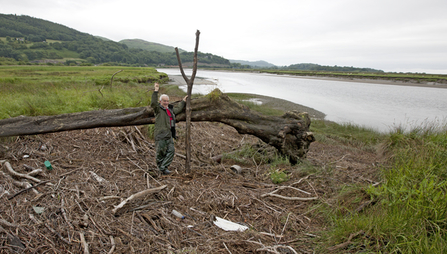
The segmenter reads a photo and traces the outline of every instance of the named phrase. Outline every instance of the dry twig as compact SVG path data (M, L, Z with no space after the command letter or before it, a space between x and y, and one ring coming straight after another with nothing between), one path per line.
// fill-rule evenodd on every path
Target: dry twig
M88 244L85 240L84 233L82 232L80 232L80 236L81 244L82 245L84 254L89 254L89 251Z
M9 174L12 174L10 175L20 178L24 178L33 181L37 183L41 182L41 180L27 174L22 174L15 171L14 170L11 165L7 160L4 164Z
M304 201L315 200L319 198L317 197L307 197L309 198L301 197L288 197L281 195L275 193L279 191L280 190L286 189L288 188L299 191L306 194L310 195L310 193L297 188L293 187L292 186L299 183L303 180L308 178L310 176L306 176L308 177L302 178L298 181L288 186L281 186L279 187L275 190L271 192L261 195L261 197L265 197L269 196L276 197L287 200L295 200Z
M13 223L11 223L3 219L0 219L0 225L6 227L11 227L16 228L19 226Z
M117 215L118 214L120 213L127 204L133 200L140 198L152 193L158 192L162 190L167 187L167 185L163 185L156 188L148 189L145 190L134 194L129 197L125 200L123 201L112 210L113 214Z

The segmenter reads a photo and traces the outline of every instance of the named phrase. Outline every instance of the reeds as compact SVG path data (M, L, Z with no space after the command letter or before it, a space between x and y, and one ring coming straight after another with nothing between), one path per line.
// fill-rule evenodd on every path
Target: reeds
M380 142L382 152L387 159L387 163L381 168L382 180L380 185L366 187L352 186L347 192L354 196L358 196L362 191L370 201L369 206L365 209L358 210L358 204L354 205L354 199L349 205L345 203L334 208L325 207L324 211L333 224L332 229L327 236L331 245L342 243L346 243L349 236L356 232L362 232L362 234L350 240L344 248L356 253L360 252L401 253L445 253L447 246L447 200L446 196L447 188L447 132L445 127L427 123L423 126L414 128L406 132L399 128L383 136Z

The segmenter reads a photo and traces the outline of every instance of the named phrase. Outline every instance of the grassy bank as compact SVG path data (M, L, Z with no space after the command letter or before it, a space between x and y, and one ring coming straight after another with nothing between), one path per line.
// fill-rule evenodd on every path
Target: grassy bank
M353 125L341 125L320 120L313 120L310 130L315 133L318 142L338 147L343 146L364 151L380 153L384 158L380 171L381 178L379 184L337 186L338 194L331 203L322 200L308 213L320 218L324 218L325 230L319 233L322 237L315 241L315 249L322 253L328 252L328 248L334 253L444 253L447 248L447 201L445 197L447 190L447 129L429 125L406 132L397 129L391 133L383 134ZM165 74L161 74L150 68L86 67L69 67L31 66L15 67L0 67L0 119L23 115L48 115L93 110L144 106L148 105L153 82L165 82L168 78ZM249 101L250 96L231 94L231 97L259 112L270 115L281 115L283 111ZM304 174L327 174L328 168L312 168L304 161L296 168ZM176 87L162 85L162 91L171 95L182 96L183 92ZM278 172L276 182L282 181ZM282 162L282 157L276 161Z
M0 108L0 119L24 115L30 116L41 115L50 115L102 109L108 109L145 106L149 103L149 91L152 87L153 82L165 82L169 79L166 74L157 72L154 68L130 68L108 67L74 67L52 66L0 66Z
M338 253L444 253L447 249L447 201L445 197L447 190L447 128L438 126L426 126L422 128L415 128L411 131L405 133L398 129L388 134L380 134L361 128L350 125L326 124L321 121L316 121L312 130L317 133L319 142L335 142L341 145L349 144L366 149L375 149L387 159L381 168L381 182L376 185L362 186L346 186L342 187L334 205L323 203L319 210L327 220L329 231L323 232L325 236L320 247L321 253L328 249Z

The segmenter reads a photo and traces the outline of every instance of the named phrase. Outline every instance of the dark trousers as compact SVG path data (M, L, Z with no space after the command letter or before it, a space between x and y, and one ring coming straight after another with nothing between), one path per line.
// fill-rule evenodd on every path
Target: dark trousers
M156 150L156 160L157 166L160 171L165 171L171 163L173 160L175 151L173 139L171 138L167 140L160 140L155 142Z

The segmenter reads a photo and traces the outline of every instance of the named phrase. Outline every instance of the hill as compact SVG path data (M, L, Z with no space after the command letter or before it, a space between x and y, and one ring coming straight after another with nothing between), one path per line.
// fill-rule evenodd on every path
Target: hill
M16 38L21 37L26 37L27 40L31 42L42 42L48 39L64 41L73 41L85 39L91 37L89 34L80 32L74 29L59 24L44 20L28 16L21 16L0 14L0 37L7 37L7 36Z
M105 37L99 36L95 36L95 37L100 39L104 41L114 41Z
M372 72L376 73L383 72L382 70L378 70L370 68L365 68L342 66L326 66L315 64L310 63L306 63L292 64L293 65L279 67L273 64L269 63L265 61L256 61L234 60L229 60L233 67L244 69L272 69L284 71L304 71L321 72L325 71L340 72Z
M159 44L157 46L157 50L153 51L144 49L137 47L130 47L123 43L116 42L100 37L80 32L62 25L36 18L23 15L22 16L12 15L0 14L0 58L13 59L23 64L31 62L46 62L72 64L84 64L89 65L106 63L115 65L136 66L157 66L162 65L173 66L178 65L177 59L174 50L168 52L160 49L170 47ZM208 53L203 53L199 52L199 66L226 67L230 67L230 63L227 59ZM182 62L186 65L193 62L193 53L182 51L181 56ZM10 62L10 60L5 60L4 62ZM144 45L140 41L139 45Z
M266 68L277 67L273 64L269 63L265 61L259 60L261 61L254 61L236 60L230 60L229 59L230 63L235 63L243 65L247 65L253 68Z
M175 48L171 46L167 46L162 44L151 42L146 41L141 39L125 39L118 42L126 45L130 48L142 49L144 50L151 51L155 51L163 53L170 53L175 52ZM185 52L187 51L180 49L179 50L180 53Z
M316 64L308 63L302 63L298 64L293 64L283 68L283 69L288 70L293 70L314 71L326 71L345 72L383 72L383 70L379 70L370 68L364 68L344 66L324 66Z

